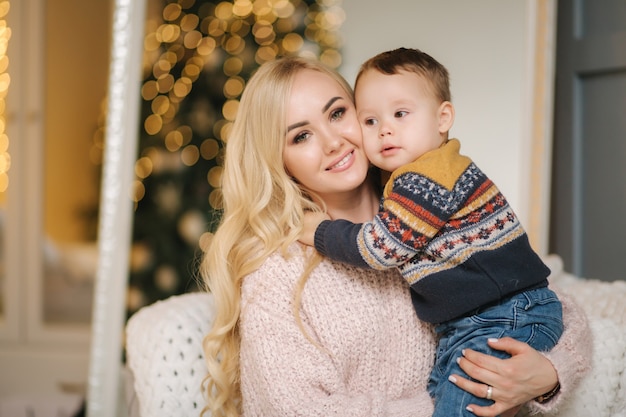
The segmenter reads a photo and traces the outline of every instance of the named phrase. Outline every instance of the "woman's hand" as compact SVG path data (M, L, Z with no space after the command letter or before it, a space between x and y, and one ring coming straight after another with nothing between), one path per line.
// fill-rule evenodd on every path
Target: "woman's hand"
M309 246L314 246L314 240L315 232L320 223L325 220L329 220L330 218L328 214L321 212L306 212L304 216L303 223L303 227L302 231L299 236L298 240L302 243Z
M513 417L523 404L551 390L558 382L558 377L554 368L548 359L540 353L525 343L507 337L500 339L490 339L488 345L494 349L507 352L512 356L507 359L501 359L468 349L464 351L464 355L459 362L460 367L471 377L481 382L471 381L458 375L454 375L450 378L456 385L477 397L486 398L488 386L492 386L492 398L495 402L491 405L482 407L472 404L468 406L475 415L488 417L499 416Z

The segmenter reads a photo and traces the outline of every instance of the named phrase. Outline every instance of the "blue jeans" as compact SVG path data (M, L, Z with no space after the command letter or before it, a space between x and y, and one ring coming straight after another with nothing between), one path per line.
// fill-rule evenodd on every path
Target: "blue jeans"
M469 315L436 326L436 331L440 337L435 363L429 380L428 389L435 402L434 417L476 416L464 408L471 403L481 406L491 405L493 401L475 397L449 381L447 377L453 373L469 378L456 363L456 359L462 355L461 351L468 348L502 358L510 357L507 353L491 349L487 344L487 338L511 337L528 344L538 351L547 351L555 346L563 331L562 310L561 304L554 292L545 287L519 293L496 304L476 311Z

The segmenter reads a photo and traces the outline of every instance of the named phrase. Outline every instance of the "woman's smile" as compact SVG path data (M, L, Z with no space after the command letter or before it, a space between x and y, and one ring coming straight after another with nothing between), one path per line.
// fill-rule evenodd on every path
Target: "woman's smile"
M354 154L354 150L351 150L337 162L330 166L331 167L326 168L326 171L329 171L334 170L332 171L343 170L348 169L352 164L354 160L353 158Z

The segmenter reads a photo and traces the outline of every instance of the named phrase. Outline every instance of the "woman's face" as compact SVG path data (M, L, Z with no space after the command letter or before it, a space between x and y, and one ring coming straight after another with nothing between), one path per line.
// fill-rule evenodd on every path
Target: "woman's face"
M362 185L366 177L369 164L362 147L362 134L356 115L355 107L350 97L334 79L327 75L313 70L303 70L296 75L288 103L286 145L283 152L284 164L289 174L297 179L302 186L314 192L327 201L334 195L351 191Z

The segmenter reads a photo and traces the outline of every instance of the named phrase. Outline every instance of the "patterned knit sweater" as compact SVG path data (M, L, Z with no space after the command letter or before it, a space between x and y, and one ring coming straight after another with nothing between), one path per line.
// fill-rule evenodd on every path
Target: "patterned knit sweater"
M496 186L468 157L459 154L460 146L458 139L452 140L393 172L385 188L379 211L372 222L356 224L343 220L323 222L315 232L315 247L326 257L358 266L377 269L398 268L413 290L414 306L420 319L432 323L444 322L523 290L547 285L549 270L530 246L527 236L514 212Z
M294 315L294 294L305 265L302 246L294 243L288 260L276 253L268 258L259 269L245 278L242 287L242 307L240 315L241 350L240 359L244 417L320 416L367 417L396 416L430 417L434 409L426 389L427 379L433 363L435 343L431 326L418 320L413 310L407 284L395 270L384 271L366 270L326 260L316 267L306 284L301 303L301 319L305 331L319 347L311 343L300 329ZM554 410L573 388L589 365L591 336L582 310L563 296L565 331L558 344L547 356L558 372L562 386L561 393L542 408ZM541 407L533 401L533 407Z

